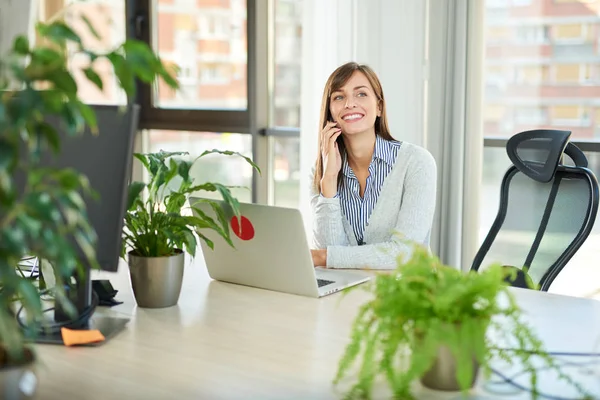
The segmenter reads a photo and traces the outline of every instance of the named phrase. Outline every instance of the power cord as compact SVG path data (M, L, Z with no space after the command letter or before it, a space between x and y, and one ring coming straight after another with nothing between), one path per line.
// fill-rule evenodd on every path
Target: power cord
M521 391L532 392L531 388L529 388L517 382L515 379L529 372L525 370L517 373L511 376L506 375L494 368L490 368L491 372L498 376L502 380L498 381L491 381L487 383L495 384L502 383L508 384ZM600 354L600 353L588 353L566 352L548 352L549 355L554 356L583 357L589 357L600 358ZM537 391L537 397L549 400L583 400L589 398L571 398L561 397ZM600 361L600 359L586 362L574 362L566 360L561 360L561 364L582 367L593 365L597 365ZM538 371L548 370L552 368L547 366L535 369ZM535 351L525 351L524 352L532 354L536 354ZM511 351L516 349L501 349Z
M37 324L35 335L55 335L60 333L62 328L78 329L85 326L93 314L99 302L99 298L95 291L92 291L92 301L90 305L84 309L80 315L77 318L59 322L55 321L48 321L44 323ZM29 331L33 331L32 327L27 325L21 318L21 314L24 308L21 304L16 316L16 318L22 329ZM55 310L55 307L51 307L42 311L43 314Z

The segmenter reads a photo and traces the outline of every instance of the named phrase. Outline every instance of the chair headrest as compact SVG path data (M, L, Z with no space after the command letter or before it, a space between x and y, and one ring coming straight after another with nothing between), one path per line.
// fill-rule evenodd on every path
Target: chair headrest
M517 169L534 180L545 183L550 182L553 178L558 166L562 165L563 154L569 156L577 167L588 167L588 161L584 153L574 144L568 141L571 135L571 131L539 129L521 132L511 137L507 142L506 148L508 156Z

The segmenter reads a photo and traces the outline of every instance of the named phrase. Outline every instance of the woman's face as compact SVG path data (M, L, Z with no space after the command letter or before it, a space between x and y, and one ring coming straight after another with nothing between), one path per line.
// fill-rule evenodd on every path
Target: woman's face
M329 109L334 121L337 121L344 134L355 134L370 131L374 132L374 128L375 120L381 113L378 99L367 77L361 71L355 71L343 87L331 93L330 100Z

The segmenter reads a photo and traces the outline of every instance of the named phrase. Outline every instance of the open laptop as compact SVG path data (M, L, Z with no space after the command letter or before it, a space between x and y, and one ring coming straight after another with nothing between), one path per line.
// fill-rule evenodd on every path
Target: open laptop
M215 243L213 250L201 239L201 247L209 275L212 279L270 290L317 298L337 292L351 286L365 282L371 278L365 274L350 271L314 268L301 214L297 209L240 203L241 231L232 210L222 201L211 200L226 208L226 213L234 249L214 231L207 229L199 231ZM192 197L189 201L196 208L217 221L215 212L205 199Z

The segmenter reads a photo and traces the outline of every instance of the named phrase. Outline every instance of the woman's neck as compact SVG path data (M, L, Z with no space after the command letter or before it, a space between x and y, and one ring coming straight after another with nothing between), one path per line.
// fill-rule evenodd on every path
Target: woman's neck
M375 145L375 140L376 138L374 132L372 133L366 133L357 135L353 135L344 137L344 142L349 166L355 171L363 171L368 170L370 164L373 156Z

